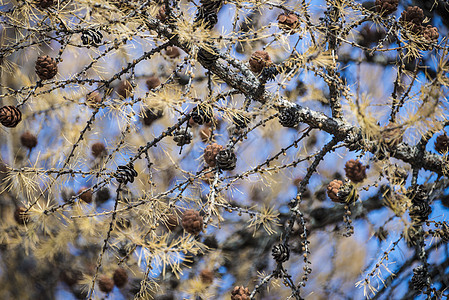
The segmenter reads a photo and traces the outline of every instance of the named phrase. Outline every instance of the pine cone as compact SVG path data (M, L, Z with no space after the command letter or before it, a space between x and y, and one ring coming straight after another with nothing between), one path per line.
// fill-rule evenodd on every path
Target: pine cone
M407 198L411 199L412 205L409 210L409 214L412 219L415 223L420 224L426 221L433 210L429 204L429 197L427 189L421 185L417 185L416 189L412 189L407 192Z
M217 13L222 3L222 0L200 0L201 6L204 11L209 12L213 12Z
M150 90L157 88L161 83L158 77L154 76L150 76L146 81L147 88Z
M206 236L203 242L203 244L212 249L217 249L218 247L218 242L215 236L211 235L210 236Z
M288 247L283 244L278 244L272 248L272 255L274 259L275 259L277 263L281 263L285 262L289 259L290 251Z
M96 142L98 143L94 143L91 147L91 152L94 157L99 157L104 155L107 154L106 149L104 144L100 142Z
M92 29L85 29L81 34L81 38L83 45L90 45L95 46L101 43L103 37L102 33L98 30Z
M362 165L360 161L352 159L348 161L347 161L344 168L346 173L346 177L348 178L355 183L357 183L361 182L367 177L366 174L366 167Z
M21 225L25 225L26 224L30 221L28 213L25 213L26 209L26 208L22 206L18 206L14 212L14 218L17 223Z
M242 286L235 286L231 294L231 300L249 300L250 298L250 294L249 289Z
M176 58L180 56L180 52L178 48L176 47L171 46L166 48L165 53L169 58Z
M196 23L202 22L205 24L205 28L208 29L212 29L218 21L218 17L217 14L221 6L222 0L200 0L201 5L199 8L194 21Z
M118 166L117 170L114 176L119 183L127 184L129 182L133 183L134 182L134 178L138 176L138 174L135 170L132 164L129 164L125 166Z
M132 97L133 91L133 87L131 83L128 80L124 80L120 82L117 88L117 93L120 97L125 98Z
M279 24L279 27L284 30L287 31L297 29L295 28L299 27L299 20L298 16L294 13L289 12L287 13L283 13L279 15L277 19Z
M36 146L38 141L37 142L37 137L28 131L27 131L23 133L20 138L21 142L22 145L30 150Z
M173 140L178 144L176 145L181 146L192 143L191 142L193 137L191 133L187 130L183 129L178 129L180 130L176 130L173 134Z
M218 53L218 50L214 48L210 49L208 49L200 48L197 55L200 60L201 60L207 65L213 64L219 57L216 53Z
M417 34L421 33L421 32L423 28L422 23L424 19L424 14L422 9L417 6L410 7L409 5L406 10L401 13L401 16L399 20L413 32Z
M430 44L437 43L438 41L439 35L438 30L437 28L430 25L427 25L423 30L423 37L426 42Z
M438 136L436 139L434 146L436 151L441 154L447 153L449 150L449 137L448 137L445 132L444 134Z
M409 214L413 221L418 224L421 224L427 220L429 215L431 214L432 210L429 204L427 203L419 203L421 204L412 205L409 210Z
M42 56L38 57L38 58L35 65L35 69L36 73L42 81L43 80L48 80L54 78L58 71L57 65L55 60L47 55L46 56Z
M251 71L257 74L258 74L266 67L272 64L272 62L269 55L266 51L255 51L250 58L249 63Z
M408 227L406 231L406 235L405 235L407 246L411 248L417 245L419 241L424 239L424 231L421 225L413 224L412 222L412 226Z
M202 282L209 285L210 283L211 285L214 279L214 273L210 270L206 269L202 269L199 275Z
M96 194L96 202L101 204L109 200L110 198L110 192L108 188L101 188Z
M328 186L327 188L327 192L330 199L334 202L340 203L344 204L351 203L357 200L357 194L354 192L352 184L346 183L345 184L340 180L334 179L336 180L331 181Z
M78 192L78 194L83 193L80 195L80 199L87 203L91 203L93 199L92 196L92 191L89 189L85 188L81 188Z
M113 280L115 285L120 288L126 285L126 284L128 280L128 276L126 270L122 268L117 268L114 273L113 276Z
M38 0L37 4L41 9L45 9L54 5L54 1L52 0Z
M396 11L399 3L399 0L376 0L375 3L375 5L377 12L381 14L381 16L386 16L391 14Z
M265 80L270 81L274 80L279 73L280 73L280 69L275 65L265 67L262 71L262 79Z
M213 112L208 108L206 108L203 106L198 105L198 106L193 109L191 113L191 117L194 122L200 125L203 125L201 124L212 122L213 114Z
M190 209L185 211L182 217L182 226L186 232L196 236L197 235L202 231L203 227L203 217L196 211L192 209Z
M99 277L98 282L99 289L103 292L107 294L111 292L112 291L114 286L114 282L112 279L105 275L103 275Z
M217 167L222 170L232 170L236 167L236 163L237 159L235 154L232 150L228 149L224 149L226 150L220 150L216 156L215 160L216 160Z
M0 108L0 122L3 126L8 127L16 127L18 124L22 119L22 114L20 110L17 107L13 106L4 106Z
M429 196L428 191L426 187L422 185L417 185L416 188L409 188L409 189L406 194L409 199L411 199L413 205L414 204L419 204L423 202L429 203L428 202L429 200Z
M296 127L299 123L300 121L299 114L296 108L292 107L286 107L288 108L283 108L280 110L279 119L280 124L285 127L289 127L291 128Z
M143 123L145 126L149 126L155 121L163 117L163 111L158 109L147 109L143 114Z
M204 151L204 159L207 165L211 167L215 167L216 163L216 157L218 153L222 150L223 150L223 146L216 144L218 143L212 143L214 144L207 145Z
M413 269L413 276L411 280L411 284L414 290L421 291L425 288L430 286L430 280L428 272L426 268L422 265L419 266Z
M165 223L166 227L171 231L172 231L179 225L178 216L174 213L172 213L168 215L167 220Z

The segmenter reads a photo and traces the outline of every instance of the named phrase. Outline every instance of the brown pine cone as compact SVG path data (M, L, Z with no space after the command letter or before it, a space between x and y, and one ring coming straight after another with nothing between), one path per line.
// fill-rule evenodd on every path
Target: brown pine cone
M45 9L52 6L53 4L54 6L54 1L52 0L38 0L37 2L37 6L41 8L41 9Z
M161 83L158 77L154 76L152 76L148 78L147 77L146 84L149 90L156 89L154 88L158 87Z
M249 289L242 286L235 286L231 294L231 300L249 300L250 298L249 299L250 294Z
M133 87L131 83L127 80L124 80L120 82L117 88L117 94L123 98L127 98L132 96L133 92Z
M20 110L17 107L13 106L4 106L0 108L0 122L3 126L8 127L16 127L18 124L22 119L22 114Z
M212 271L208 269L203 269L200 273L199 275L202 282L206 284L212 284L212 283L214 279L214 275L213 271Z
M258 74L266 67L272 64L271 58L270 58L269 54L265 51L255 51L251 56L249 62L250 67L251 71L257 74Z
M277 19L279 24L279 27L284 30L292 30L297 28L298 26L299 28L299 20L298 16L294 13L289 12L287 13L283 13L279 15Z
M357 183L361 182L367 177L366 174L366 166L363 166L361 162L357 160L352 159L348 161L347 161L345 165L345 169L346 177L350 179L353 182Z
M178 48L176 47L170 46L169 48L168 46L165 52L166 55L170 58L176 58L180 56L180 52Z
M54 78L58 71L57 65L55 60L47 55L46 56L42 56L38 57L38 58L35 65L35 69L36 73L42 81L43 80L48 80Z
M23 225L27 224L29 222L29 218L28 213L25 213L26 209L26 208L22 206L18 206L14 213L14 218L18 224Z
M97 158L98 157L102 156L106 154L106 149L104 144L100 142L96 142L98 143L94 143L91 147L91 152L93 156Z
M399 2L399 0L376 0L375 3L375 5L377 12L381 14L381 16L386 16L395 12L398 6Z
M37 137L28 131L24 132L20 137L21 143L24 147L31 149L30 150L36 146L38 141L37 142Z
M80 199L87 203L91 203L92 201L92 191L87 189L88 188L81 188L78 192L78 194L82 193L84 191L84 193L80 195Z
M126 270L122 268L117 268L114 273L113 276L113 280L115 285L120 288L126 285L126 284L128 280L128 276Z
M211 167L215 167L216 163L216 157L218 153L222 150L223 150L223 146L216 144L218 143L212 143L214 144L207 145L204 151L204 159L207 165Z
M410 7L409 5L406 10L401 13L401 16L399 20L404 23L405 26L410 27L411 31L417 34L421 32L423 28L422 23L424 19L424 14L422 9L417 6Z
M445 153L449 151L449 137L448 137L445 132L444 134L438 136L436 139L434 146L436 151L441 154Z
M186 232L187 232L193 235L197 235L202 231L203 227L203 220L202 216L199 215L199 212L192 209L190 209L185 211L182 217L182 225Z
M327 187L327 192L330 199L335 202L340 202L340 200L338 196L338 192L341 187L343 186L343 182L340 180L334 179L336 180L331 181Z
M439 35L438 30L437 28L430 25L427 25L423 30L423 36L424 40L428 43L434 43L438 42Z
M348 182L344 183L340 180L335 179L328 184L327 190L329 198L334 202L345 204L350 204L354 202L358 199L358 195L356 191L352 185Z
M98 281L98 285L100 290L105 293L110 293L113 289L114 285L114 281L112 279L105 275L103 275L99 277Z

